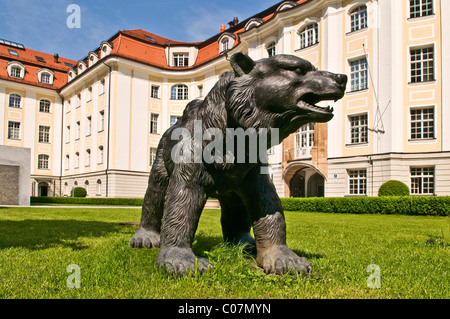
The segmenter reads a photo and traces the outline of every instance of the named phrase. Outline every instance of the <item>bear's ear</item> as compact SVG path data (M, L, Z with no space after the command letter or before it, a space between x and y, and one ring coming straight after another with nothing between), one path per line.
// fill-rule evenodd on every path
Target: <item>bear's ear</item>
M241 52L238 52L233 55L230 60L230 63L235 72L237 76L242 76L242 75L250 73L253 69L255 65L255 62L247 55Z

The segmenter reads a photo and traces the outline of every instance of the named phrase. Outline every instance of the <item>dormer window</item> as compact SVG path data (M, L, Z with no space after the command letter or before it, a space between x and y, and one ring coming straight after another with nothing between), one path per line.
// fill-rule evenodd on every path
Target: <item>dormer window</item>
M79 61L78 66L78 74L79 74L83 73L86 69L87 67L84 61Z
M54 74L51 70L45 69L41 69L37 71L38 78L40 83L48 85L52 85L53 84Z
M105 41L101 44L100 48L101 47L100 57L101 59L110 54L111 54L113 48L111 43Z
M174 67L185 67L189 66L189 54L187 53L174 53L173 58L173 63Z
M9 76L13 78L23 79L25 74L25 66L19 62L13 61L12 61L7 64L7 68Z
M219 47L220 53L222 53L232 49L235 43L236 36L233 34L226 32L224 32L219 38Z
M94 52L90 52L89 54L89 58L88 63L89 67L90 67L95 64L98 60L98 55Z
M74 69L70 69L68 72L68 80L70 81L75 78L76 74L75 70Z
M297 4L297 3L293 1L285 1L278 7L276 11L279 12L290 9L298 5Z
M247 31L255 27L257 27L263 23L264 21L262 19L258 18L253 18L249 20L245 26L245 30Z

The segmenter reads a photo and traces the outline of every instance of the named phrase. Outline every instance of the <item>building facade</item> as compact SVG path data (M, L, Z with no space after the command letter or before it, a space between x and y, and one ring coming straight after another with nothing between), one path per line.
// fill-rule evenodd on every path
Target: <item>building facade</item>
M292 54L308 60L320 69L349 75L346 97L333 104L335 118L327 124L313 123L306 125L279 145L269 150L269 172L280 197L307 197L376 196L381 183L393 179L400 180L409 186L413 195L450 195L450 93L442 89L450 82L450 58L443 52L450 52L449 23L441 17L450 14L450 4L442 0L345 0L302 0L281 2L256 15L241 22L235 19L226 26L222 25L218 34L206 41L192 43L173 41L140 29L120 31L79 61L73 61L0 42L0 114L4 114L4 120L0 122L0 140L3 145L29 147L32 151L32 195L68 195L77 186L86 188L88 196L119 197L143 197L158 143L165 130L175 123L189 101L204 97L222 75L231 69L228 60L233 53L241 51L256 60L279 54Z

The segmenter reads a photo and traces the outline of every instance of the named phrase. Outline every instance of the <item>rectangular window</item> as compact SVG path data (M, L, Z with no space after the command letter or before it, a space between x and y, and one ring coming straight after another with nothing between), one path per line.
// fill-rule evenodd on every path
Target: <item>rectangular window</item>
M50 84L50 74L46 73L41 73L41 77L40 82L44 84Z
M38 169L49 169L49 157L50 156L41 154L39 155L38 156Z
M51 104L49 100L48 100L42 99L44 100L40 100L39 107L39 112L48 113L50 113L50 104Z
M203 92L203 85L198 85L197 87L198 97L203 97L204 93Z
M177 122L180 117L181 119L181 116L170 116L170 127L172 127Z
M368 143L368 115L366 114L360 114L362 115L351 116L349 117L350 125L350 142L351 144L355 144Z
M70 156L68 155L66 155L65 160L65 169L68 170L69 170L70 166Z
M101 95L105 93L105 79L103 79L100 81L99 94L100 95Z
M66 140L65 138L66 143L70 143L70 126L67 126L66 129Z
M356 91L363 90L368 88L368 65L367 60L368 59L364 58L362 59L350 62L351 74L351 91Z
M86 167L90 166L91 156L91 152L88 148L88 150L86 150L85 157L85 165Z
M435 138L434 130L435 126L434 108L423 108L419 109L411 109L411 139L414 140L427 139L431 139Z
M38 139L39 143L49 143L50 141L50 127L48 126L39 126L39 134Z
M103 147L102 145L100 146L99 147L97 151L97 162L99 165L103 164Z
M185 53L178 53L180 54L175 54L173 55L174 67L187 67L189 64L189 54Z
M77 152L75 153L74 168L78 169L76 168L79 168L79 153Z
M92 123L92 117L90 116L88 116L86 120L86 136L90 136L91 135Z
M149 165L152 166L156 158L156 156L157 148L150 147L152 148L150 148L149 159Z
M21 106L21 96L17 94L10 94L9 99L9 107L20 108Z
M366 28L367 28L367 6L363 5L352 11L350 15L351 23L351 32L352 32Z
M348 172L349 180L349 194L352 195L366 195L367 193L367 172L364 168L363 170L351 170Z
M71 99L67 100L66 107L66 113L67 113L71 112L71 100L69 100Z
M17 67L13 67L15 66L11 67L10 74L11 77L21 78L21 68Z
M87 101L91 101L92 99L92 86L90 86L87 91Z
M434 180L435 172L435 167L412 167L410 171L411 175L411 194L416 195L434 195L434 190L435 184Z
M77 94L77 105L76 106L77 108L81 106L81 94L79 94L81 93Z
M159 114L152 113L150 116L150 133L154 134L158 134L158 126Z
M76 140L80 139L80 137L81 133L80 135L81 126L80 121L79 121L77 122L76 123L76 127L75 138Z
M154 98L159 99L159 86L153 85L151 87L151 98Z
M434 74L434 47L426 47L428 48L411 49L411 83L417 83L431 81L435 81Z
M419 17L431 15L433 14L433 0L410 0L410 18L414 18Z
M100 132L104 131L104 112L103 110L99 112L98 130L98 132Z
M19 140L20 138L20 127L21 123L19 122L8 121L8 139Z

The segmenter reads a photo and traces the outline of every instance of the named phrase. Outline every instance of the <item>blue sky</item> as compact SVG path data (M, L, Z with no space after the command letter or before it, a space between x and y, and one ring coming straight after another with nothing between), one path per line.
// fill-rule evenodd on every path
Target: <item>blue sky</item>
M167 38L175 40L192 42L205 40L219 32L221 23L227 25L236 16L242 21L280 2L280 0L228 0L224 1L208 0L193 0L189 1L173 0L130 0L126 1L112 0L107 1L77 0L0 0L0 38L21 43L29 48L52 54L57 53L61 56L75 60L79 60L87 56L89 51L96 49L102 41L106 40L119 30L134 29L140 28ZM68 28L66 22L71 12L67 12L67 8L71 3L79 6L81 10L81 28Z

